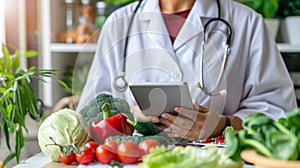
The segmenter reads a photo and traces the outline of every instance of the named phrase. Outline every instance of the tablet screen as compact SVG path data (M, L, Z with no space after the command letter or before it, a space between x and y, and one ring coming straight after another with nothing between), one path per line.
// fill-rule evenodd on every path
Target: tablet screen
M128 85L137 103L144 115L155 116L159 116L163 112L170 112L170 113L174 112L174 108L177 106L180 106L188 108L193 109L192 101L188 87L187 83L133 83Z

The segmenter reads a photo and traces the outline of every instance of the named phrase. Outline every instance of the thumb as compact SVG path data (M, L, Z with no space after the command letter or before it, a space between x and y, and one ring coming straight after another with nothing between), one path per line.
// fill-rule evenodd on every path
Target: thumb
M199 106L200 106L198 102L194 100L193 103L194 109L198 111L199 111Z
M200 105L199 104L197 101L193 101L193 103L194 109L198 111L198 112L205 113L209 112L209 109Z

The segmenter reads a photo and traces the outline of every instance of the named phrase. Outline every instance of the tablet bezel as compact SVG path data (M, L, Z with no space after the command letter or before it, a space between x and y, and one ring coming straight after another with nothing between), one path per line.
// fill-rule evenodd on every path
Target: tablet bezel
M158 116L162 114L164 112L175 113L174 108L177 106L181 106L186 108L193 109L193 105L188 85L184 82L171 82L173 83L167 82L147 82L143 83L130 83L129 86L131 92L136 101L137 104L145 116ZM149 100L148 95L150 95L151 91L158 91L160 92L152 92L154 97L155 98L151 101ZM161 96L157 95L161 93L160 90L161 90L165 93ZM151 106L151 102L155 104L154 106ZM158 103L166 101L162 104L164 105ZM162 110L156 110L158 109L164 109ZM157 90L155 89L161 89ZM165 96L167 97L162 97Z

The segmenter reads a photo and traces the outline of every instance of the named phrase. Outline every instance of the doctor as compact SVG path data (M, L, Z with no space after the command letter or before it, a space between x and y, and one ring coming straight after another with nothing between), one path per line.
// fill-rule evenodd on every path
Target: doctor
M244 118L251 114L261 112L275 120L285 116L285 112L290 111L296 108L296 99L294 94L293 85L280 53L273 38L269 33L262 17L250 9L231 0L144 0L140 3L136 2L119 9L111 14L101 32L93 62L77 110L79 110L98 94L103 93L108 93L128 100L132 106L132 111L136 117L151 120L162 124L161 129L170 130L175 135L191 141L207 137L220 135L226 126L231 125L237 130L242 129L241 123ZM196 110L188 109L184 107L176 107L175 111L189 118L183 118L167 113L155 118L143 116L136 104L129 90L121 91L114 87L117 76L124 76L125 82L142 82L171 81L176 82L183 81L188 83L191 94ZM226 23L219 20L210 23L206 28L206 23L213 18L223 19ZM215 93L210 95L200 89L203 84L209 93ZM203 39L205 40L204 48L201 47ZM225 58L225 68L221 67ZM230 48L227 54L226 43ZM203 81L201 86L199 81Z

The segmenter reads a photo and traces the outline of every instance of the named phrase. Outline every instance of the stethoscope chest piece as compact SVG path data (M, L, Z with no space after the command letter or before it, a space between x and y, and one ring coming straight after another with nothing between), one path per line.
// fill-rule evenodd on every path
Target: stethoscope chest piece
M128 87L128 83L127 82L124 75L120 75L122 76L117 76L114 80L113 84L115 89L120 92L124 92Z

